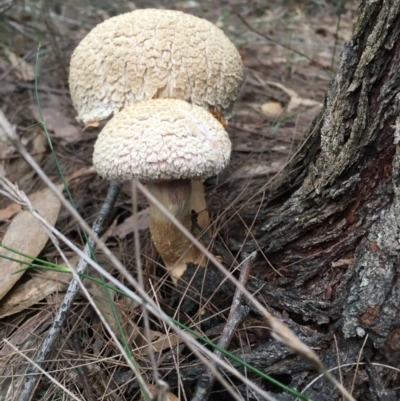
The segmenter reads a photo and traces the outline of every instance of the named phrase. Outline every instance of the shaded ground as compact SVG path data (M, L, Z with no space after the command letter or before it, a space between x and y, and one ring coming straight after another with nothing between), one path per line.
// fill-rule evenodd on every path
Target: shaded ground
M225 257L240 251L241 246L262 223L262 219L255 219L266 189L272 180L279 179L279 172L294 153L303 133L319 110L319 106L338 62L342 44L349 39L356 16L355 5L346 2L337 30L337 8L324 2L271 2L265 1L195 2L165 2L162 7L177 9L209 19L222 29L238 47L246 67L246 77L241 96L236 107L236 115L227 127L233 142L232 163L220 176L206 181L207 199L214 223L212 233ZM84 172L69 183L78 209L87 222L91 223L105 195L107 184L90 171L93 144L98 132L94 130L81 135L68 92L68 65L71 52L92 27L110 16L144 6L160 8L160 2L119 2L117 6L102 2L70 2L66 5L55 0L42 3L17 3L7 10L0 9L0 39L2 46L0 57L0 106L10 122L16 125L25 143L53 181L61 181L40 126L30 128L39 119L34 89L34 69L37 46L40 41L38 85L40 101L56 152L66 176ZM57 367L64 367L65 360L77 358L82 353L86 360L114 355L118 351L103 333L101 325L85 302L80 302L69 320L69 329L81 336L82 349L78 352L72 345L72 333L55 356ZM86 375L92 377L102 371L98 378L92 381L93 392L109 400L116 394L132 398L137 390L127 369L121 368L124 364L119 357L105 363L91 365ZM39 337L48 324L51 312L56 306L57 298L53 293L43 301L2 320L1 337L14 338L27 323L38 325L28 331ZM123 221L130 216L130 189L127 185L118 202L114 223L119 229L119 236L110 233L107 243L129 270L135 271L132 229L121 233ZM257 346L265 347L264 352L281 355L286 352L283 348L265 340L269 337L259 318L253 317L247 320L232 344L232 349L253 349ZM4 146L1 165L8 178L29 194L41 189L43 185L18 156ZM144 266L153 282L158 282L163 270L156 267L159 261L150 241L144 213L144 220L141 235L141 248ZM77 225L62 210L55 226L80 246L84 243ZM304 387L314 376L296 376L297 383L292 381L288 370L274 366L273 374L281 381ZM255 266L253 274L263 280L271 281L279 276L265 259ZM139 315L129 302L118 298L117 302L125 324ZM326 334L328 327L310 322L307 333L295 333L301 336ZM163 372L173 384L175 367L171 355L167 356ZM57 391L46 383L41 387L43 398L57 400ZM59 380L71 386L74 370L67 370L57 376ZM49 244L40 256L58 261L54 246ZM158 293L159 302L167 304L171 295L166 284ZM367 380L367 372L357 376L355 395ZM12 352L3 348L1 364L12 361ZM6 233L10 223L10 215L4 214L1 234ZM344 345L356 361L358 351L350 342ZM291 371L304 371L306 365L298 359ZM143 355L143 370L151 377L148 361ZM209 311L216 313L219 309L216 299L209 307ZM36 344L29 336L16 344L21 346L25 343ZM0 197L1 209L10 204L9 200ZM145 210L148 204L142 196L139 209ZM329 297L329 288L321 291L321 298ZM193 382L199 372L190 368ZM351 382L353 375L347 371L346 384ZM283 306L280 318L285 322L286 314ZM333 391L324 397L335 397ZM335 355L331 355L331 361L335 365ZM223 321L220 317L212 326ZM246 22L259 33L252 31Z

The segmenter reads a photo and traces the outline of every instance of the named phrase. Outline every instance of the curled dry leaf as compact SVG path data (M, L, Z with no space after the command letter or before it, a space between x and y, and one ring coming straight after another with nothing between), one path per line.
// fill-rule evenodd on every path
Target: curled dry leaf
M44 121L48 130L53 132L55 137L63 139L67 143L75 142L81 138L81 132L79 128L73 124L73 120L63 115L58 109L52 108L43 108L42 113ZM31 109L35 119L39 122L41 122L41 117L37 106L32 106Z
M2 243L8 247L33 257L37 257L44 247L49 237L39 221L28 211L20 211L9 226ZM0 250L0 275L2 282L0 289L0 300L4 297L18 280L24 272L16 273L15 272L27 266L15 261L11 261L5 258L11 258L19 260L23 262L30 262L30 259L24 257L2 248ZM30 200L37 211L44 218L53 226L56 222L60 209L60 202L50 189L46 188L30 196Z

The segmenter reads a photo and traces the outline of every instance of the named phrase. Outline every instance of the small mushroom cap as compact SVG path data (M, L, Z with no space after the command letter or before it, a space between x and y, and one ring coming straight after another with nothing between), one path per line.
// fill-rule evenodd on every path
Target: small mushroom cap
M140 102L124 109L113 117L105 126L99 135L94 148L93 163L98 174L110 180L127 181L136 178L144 182L156 182L181 179L204 178L217 174L228 164L231 151L231 143L227 133L222 126L209 112L198 106L176 99L158 99Z
M243 67L241 58L235 47L223 32L209 21L177 11L167 10L145 9L137 10L111 18L96 26L78 45L71 58L69 81L71 95L74 106L78 113L77 120L88 124L106 119L123 108L136 102L156 98L175 98L184 100L206 108L215 106L227 119L232 113L233 102L237 99L243 78Z

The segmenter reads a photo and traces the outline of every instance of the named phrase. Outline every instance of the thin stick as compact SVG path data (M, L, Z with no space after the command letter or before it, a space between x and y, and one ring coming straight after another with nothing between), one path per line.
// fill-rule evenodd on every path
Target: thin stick
M67 292L63 301L44 340L36 358L37 365L39 365L44 362L50 353L63 325L66 318L72 306L74 300L80 288L77 280L73 278L68 288ZM92 229L95 234L99 236L103 229L106 221L110 214L120 191L122 184L115 182L111 182L108 192L98 216L93 224ZM27 373L27 377L20 395L18 401L29 401L39 378L37 374L39 371L37 366L32 366ZM76 269L78 275L85 273L88 264L86 260L81 258ZM85 255L90 256L95 243L96 242L90 237L83 251Z
M241 302L243 294L239 287L237 287L234 296L228 320L226 324L217 345L221 348L227 349L230 343L234 333L238 326L247 316L250 310L248 306L242 304ZM215 379L215 375L208 369L201 377L196 387L192 401L205 401L209 398ZM248 280L252 266L258 252L253 252L245 261L240 276L239 281L244 287ZM222 354L219 350L215 350L214 353L218 358L221 358ZM213 366L217 369L217 365L216 361L212 361Z

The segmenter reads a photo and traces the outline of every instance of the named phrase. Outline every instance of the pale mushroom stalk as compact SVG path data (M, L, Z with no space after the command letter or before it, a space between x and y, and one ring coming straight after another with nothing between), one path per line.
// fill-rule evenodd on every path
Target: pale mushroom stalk
M207 229L209 225L209 220L210 220L206 202L205 198L204 187L202 181L196 180L191 180L191 194L189 204L190 213L194 210L197 214L197 222L199 226L203 229Z
M162 205L188 229L192 228L191 214L193 197L197 201L196 211L207 211L201 180L219 173L229 163L231 144L228 135L219 121L201 107L176 99L156 99L136 103L116 114L106 125L99 135L94 149L93 164L99 174L111 180L124 181L137 179L146 184L149 190ZM175 283L184 272L188 262L204 265L208 262L186 236L154 205L150 205L150 227L153 241ZM193 184L201 187L194 193L192 189ZM204 224L203 215L200 225Z
M206 263L206 259L202 254L179 229L170 220L158 207L150 202L150 229L153 242L156 248L170 273L172 278L175 283L182 275L186 269L186 265L190 262L204 266ZM147 188L158 201L187 229L191 232L191 206L190 202L192 191L192 183L194 180L185 179L187 180L176 180L164 182L147 184Z

